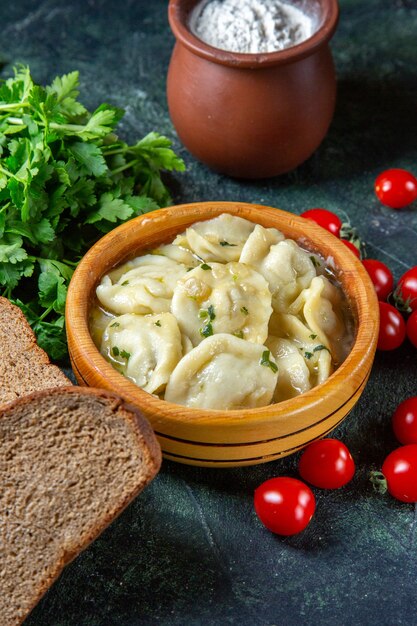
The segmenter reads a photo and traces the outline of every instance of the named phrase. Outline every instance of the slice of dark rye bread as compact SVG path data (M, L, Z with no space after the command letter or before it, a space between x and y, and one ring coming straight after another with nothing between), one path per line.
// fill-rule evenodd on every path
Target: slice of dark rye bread
M21 310L4 297L0 297L0 405L37 390L72 384L69 380L57 366L50 363L48 356L36 343L36 338L25 317Z
M69 562L105 529L110 523L151 480L159 470L161 459L160 447L149 424L136 409L124 403L120 398L102 390L72 386L39 391L19 399L0 408L0 625L7 626L20 624Z

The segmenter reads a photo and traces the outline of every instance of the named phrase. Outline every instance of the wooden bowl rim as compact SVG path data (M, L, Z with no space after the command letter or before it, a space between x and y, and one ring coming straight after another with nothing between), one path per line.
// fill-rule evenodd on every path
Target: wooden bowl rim
M373 359L377 342L379 322L378 302L373 285L362 263L333 235L311 221L283 210L267 206L240 202L206 201L171 206L135 218L115 228L94 244L80 262L72 277L68 291L66 310L66 325L71 354L71 343L76 342L82 356L83 368L93 372L104 385L131 400L133 396L139 407L146 405L147 413L179 425L187 424L208 426L212 428L233 429L244 421L246 425L258 426L303 414L308 406L312 418L301 431L323 420L320 407L325 398L336 410L345 401L344 395L340 401L340 390L344 390L347 378L357 377L357 390L362 386L368 372L364 370L366 362ZM141 250L149 249L149 245L141 247L139 243L127 254L98 273L99 261L111 255L112 244L117 238L127 244L133 240L140 242L140 228L149 229L155 239L155 246L174 238L175 234L184 230L186 226L196 222L211 219L222 213L231 213L265 226L279 228L288 238L294 228L303 235L294 237L298 242L311 244L310 251L331 250L342 281L354 275L352 292L345 291L352 305L356 307L357 323L356 335L351 351L345 360L325 382L294 398L258 408L227 410L194 409L171 403L148 394L115 370L102 356L92 340L88 326L88 318L91 293L103 275ZM173 227L168 226L171 218L179 219L179 223ZM167 235L158 239L156 235L160 231ZM84 372L78 368L82 377Z

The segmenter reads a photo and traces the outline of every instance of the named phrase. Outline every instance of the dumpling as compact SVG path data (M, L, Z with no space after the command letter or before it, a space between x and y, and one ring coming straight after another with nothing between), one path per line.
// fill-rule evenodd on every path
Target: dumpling
M196 223L186 229L185 233L177 236L173 243L189 249L195 254L203 260L209 262L225 262L238 261L244 244L255 227L253 223L245 219L228 214L223 214L213 219Z
M161 246L156 249L152 250L152 254L164 256L178 263L181 263L187 267L187 269L195 267L200 264L201 264L202 260L197 257L189 250L181 246L172 244L166 244Z
M149 393L162 392L172 372L182 357L181 335L176 320L170 312L161 314L144 316L133 314L126 314L113 318L104 331L101 346L101 353L108 360L122 373L130 380Z
M341 360L340 349L343 349L342 340L346 334L346 328L341 316L338 312L340 309L341 297L340 293L334 285L324 276L320 276L313 279L309 287L303 290L297 299L290 307L288 313L295 315L302 316L313 333L317 336L319 341L327 347L332 353L336 361Z
M271 295L266 281L258 272L246 265L234 262L226 264L211 262L210 265L203 264L189 272L178 281L173 294L171 311L178 321L181 332L189 337L194 346L200 343L204 338L217 333L229 333L252 342L263 344L268 334L268 322L272 311L271 302Z
M271 246L276 244L285 239L284 234L274 228L265 228L261 225L257 224L244 245L239 260L239 262L254 266L255 268L266 257L270 250Z
M285 312L303 289L309 286L316 273L314 265L309 255L292 240L286 239L268 247L265 245L263 249L267 254L257 256L255 253L244 255L243 259L250 255L252 266L267 280L272 296L272 305L275 310Z
M272 355L278 367L279 374L277 385L275 389L273 400L276 402L292 398L311 389L310 376L310 372L305 360L298 347L293 342L288 339L270 336L265 343Z
M187 267L169 258L159 255L147 254L130 261L114 271L103 277L96 291L99 302L108 310L116 314L135 313L142 315L169 311L174 288L178 280L187 273Z
M321 342L317 334L296 316L284 313L274 312L271 317L269 325L269 332L273 336L290 339L299 350L310 372L310 381L312 387L326 380L333 371L334 367L332 355L328 347Z
M265 346L249 342L228 334L219 334L207 338L190 352L182 358L172 373L165 391L165 400L190 407L196 408L225 410L230 409L251 408L265 406L271 402L278 377L278 370L273 358Z

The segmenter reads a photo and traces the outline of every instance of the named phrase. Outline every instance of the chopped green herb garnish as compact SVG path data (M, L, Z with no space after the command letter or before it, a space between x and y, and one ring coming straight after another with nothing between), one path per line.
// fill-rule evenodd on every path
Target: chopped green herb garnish
M321 264L315 256L311 255L310 258L310 259L312 262L314 267L316 268L321 267Z
M222 240L224 241L220 241L219 244L223 247L227 246L232 247L234 247L238 244L234 244L227 242L229 241Z
M313 340L317 338L317 335L316 334L312 334L308 336L310 337L309 338Z
M214 309L214 306L210 304L207 309L201 309L198 315L200 319L205 319L209 318L209 320L203 327L199 329L201 336L206 337L213 335L213 331L212 322L216 317Z
M157 320L155 323L156 326L161 327L161 323L160 320Z
M329 349L325 346L321 344L317 346L313 349L313 352L321 351L322 350L326 350L330 352Z
M115 322L111 324L110 327L110 328L119 327L120 325L120 323L119 322Z
M207 270L211 270L212 268L208 264L204 263L200 266L202 268L200 269Z
M186 271L187 271L187 273L193 270L195 268L191 267L188 267Z
M127 360L130 358L131 354L128 352L124 350L122 350L120 354L121 357Z
M243 331L241 330L236 330L238 331L234 331L232 334L237 337L243 339L244 337Z
M120 352L119 348L116 346L115 345L112 349L112 352L113 356L119 356Z
M126 279L122 284L121 282L121 286L127 286L129 283L128 279L127 281Z
M248 309L244 306L242 306L240 310L244 315L248 315L249 313Z
M237 281L238 279L238 275L236 274L232 274L232 277L234 281Z
M214 306L210 304L208 307L207 311L211 321L213 321L214 320L216 316L214 310Z
M210 336L213 335L213 330L211 322L208 322L205 326L199 329L200 335L205 338Z
M313 357L313 353L311 352L306 351L305 354L305 358L307 359L311 359Z
M270 360L270 352L271 351L267 350L262 353L261 361L260 359L260 365L262 365L270 368L272 372L276 373L278 371L278 367L274 362Z

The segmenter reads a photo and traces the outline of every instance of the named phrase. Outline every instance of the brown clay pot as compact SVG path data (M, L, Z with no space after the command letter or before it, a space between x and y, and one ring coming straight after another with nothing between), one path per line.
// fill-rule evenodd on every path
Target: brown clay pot
M302 4L305 11L314 14L317 23L315 33L308 40L290 48L270 53L246 54L223 51L206 44L189 31L189 16L199 0L169 0L169 22L176 39L168 72L167 87L168 105L172 121L182 142L195 157L215 170L231 176L245 178L259 178L273 176L290 171L307 159L319 145L325 136L333 116L336 94L336 81L333 61L328 43L336 28L339 14L337 0L305 0ZM293 4L300 5L300 0L293 0Z

